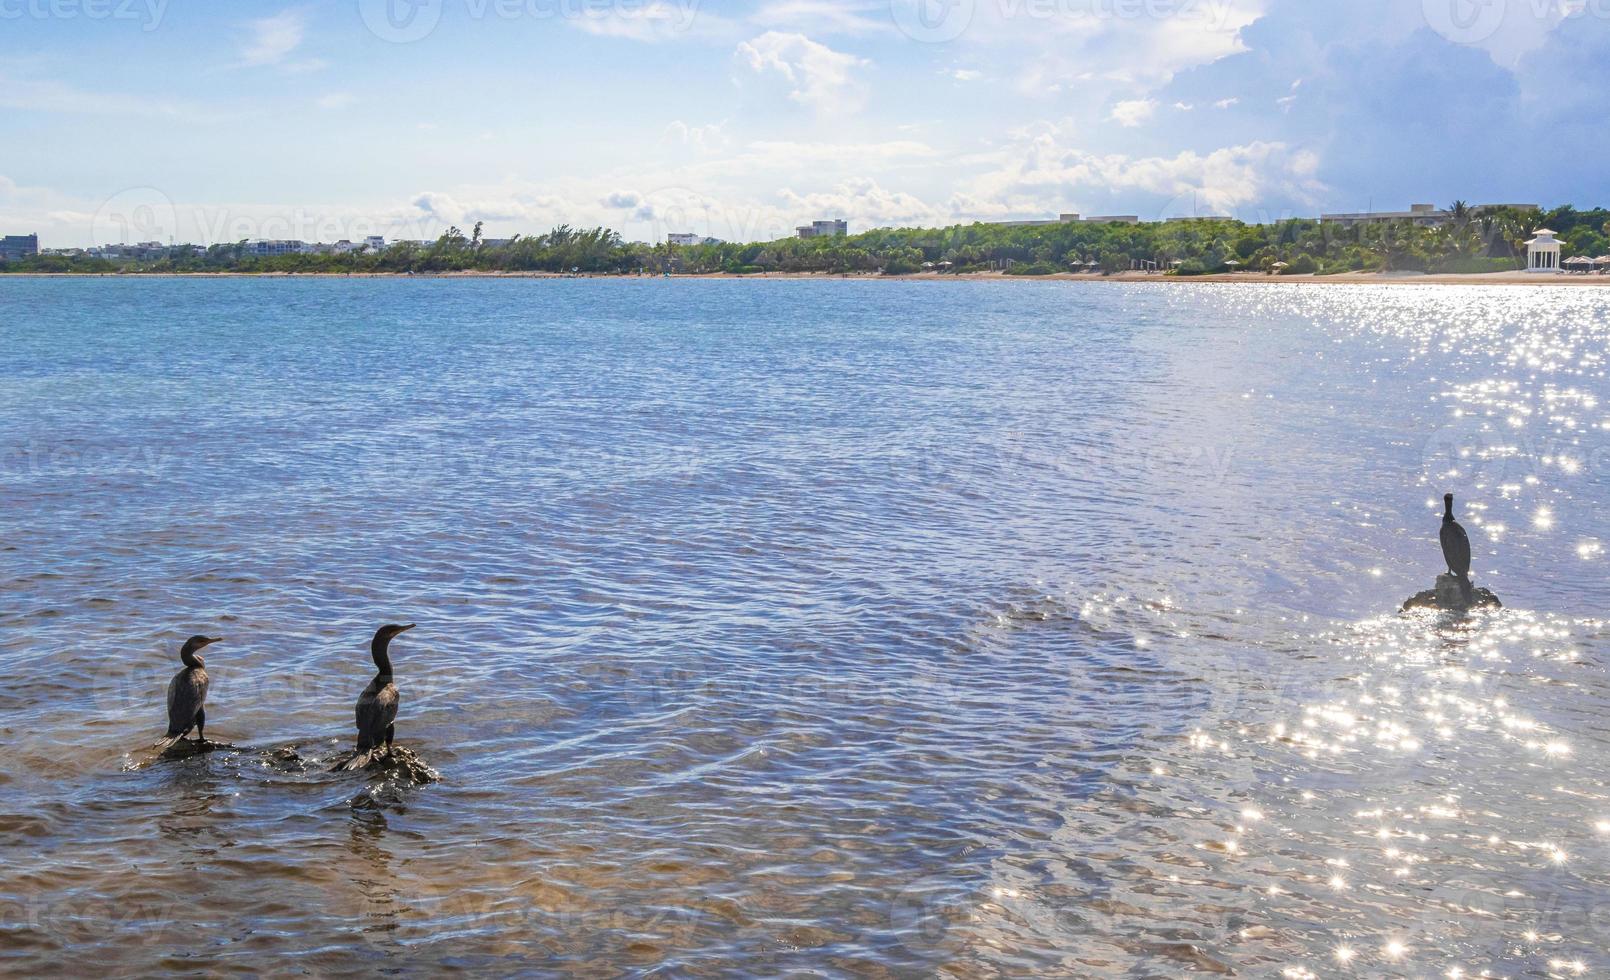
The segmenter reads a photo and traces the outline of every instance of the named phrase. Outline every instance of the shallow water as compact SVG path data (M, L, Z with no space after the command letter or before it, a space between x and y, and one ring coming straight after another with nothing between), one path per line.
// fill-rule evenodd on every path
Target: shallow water
M1073 975L1599 975L1610 969L1610 815L1605 534L1610 513L1610 295L1549 288L690 281L7 280L0 281L0 471L6 502L0 554L0 969L21 973L185 970L343 974L394 968L629 973L1005 974L1031 969ZM388 620L420 623L393 646L402 700L397 739L442 776L437 783L324 771L347 745L372 629ZM149 758L180 641L213 632L208 735L236 746L173 761ZM1476 575L1508 608L1468 618L1394 612L1439 571L1438 507L1451 488L1476 550Z

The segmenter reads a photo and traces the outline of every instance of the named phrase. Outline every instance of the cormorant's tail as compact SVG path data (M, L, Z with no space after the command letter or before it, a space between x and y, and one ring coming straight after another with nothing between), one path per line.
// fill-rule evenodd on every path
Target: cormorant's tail
M1466 605L1469 606L1474 604L1474 588L1472 580L1467 573L1458 575L1459 584L1461 589L1463 599Z
M170 733L154 744L153 748L160 752L164 752L180 741L184 733Z
M341 771L351 771L364 768L369 762L373 754L373 749L366 748L357 750L345 759L337 763L330 771L334 772Z

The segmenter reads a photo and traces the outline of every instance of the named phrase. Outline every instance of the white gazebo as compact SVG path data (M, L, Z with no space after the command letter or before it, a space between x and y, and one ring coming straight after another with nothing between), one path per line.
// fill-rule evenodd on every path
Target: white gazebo
M1531 273L1558 273L1562 271L1561 262L1561 253L1562 243L1557 240L1553 231L1546 229L1538 229L1533 239L1527 242L1527 271Z

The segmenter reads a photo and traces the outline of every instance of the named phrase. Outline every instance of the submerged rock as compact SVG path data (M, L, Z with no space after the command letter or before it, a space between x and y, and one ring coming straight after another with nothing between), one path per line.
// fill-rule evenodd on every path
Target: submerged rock
M238 751L238 747L230 743L209 740L201 741L194 739L181 739L158 754L161 759L182 759L218 751Z
M350 802L352 808L358 810L373 810L403 806L406 791L415 787L438 781L441 775L410 749L395 746L369 761L361 771L367 774L382 777L354 796Z
M1466 603L1457 576L1445 573L1438 576L1435 588L1421 592L1405 601L1401 611L1424 608L1452 611L1487 608L1502 608L1503 604L1492 591L1483 587L1474 587L1470 603Z

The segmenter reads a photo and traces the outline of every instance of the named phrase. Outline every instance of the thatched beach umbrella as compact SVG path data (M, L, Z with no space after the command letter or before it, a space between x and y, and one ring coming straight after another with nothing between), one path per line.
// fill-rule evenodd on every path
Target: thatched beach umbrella
M1271 272L1277 274L1289 267L1289 263L1282 261L1277 261L1270 266Z

